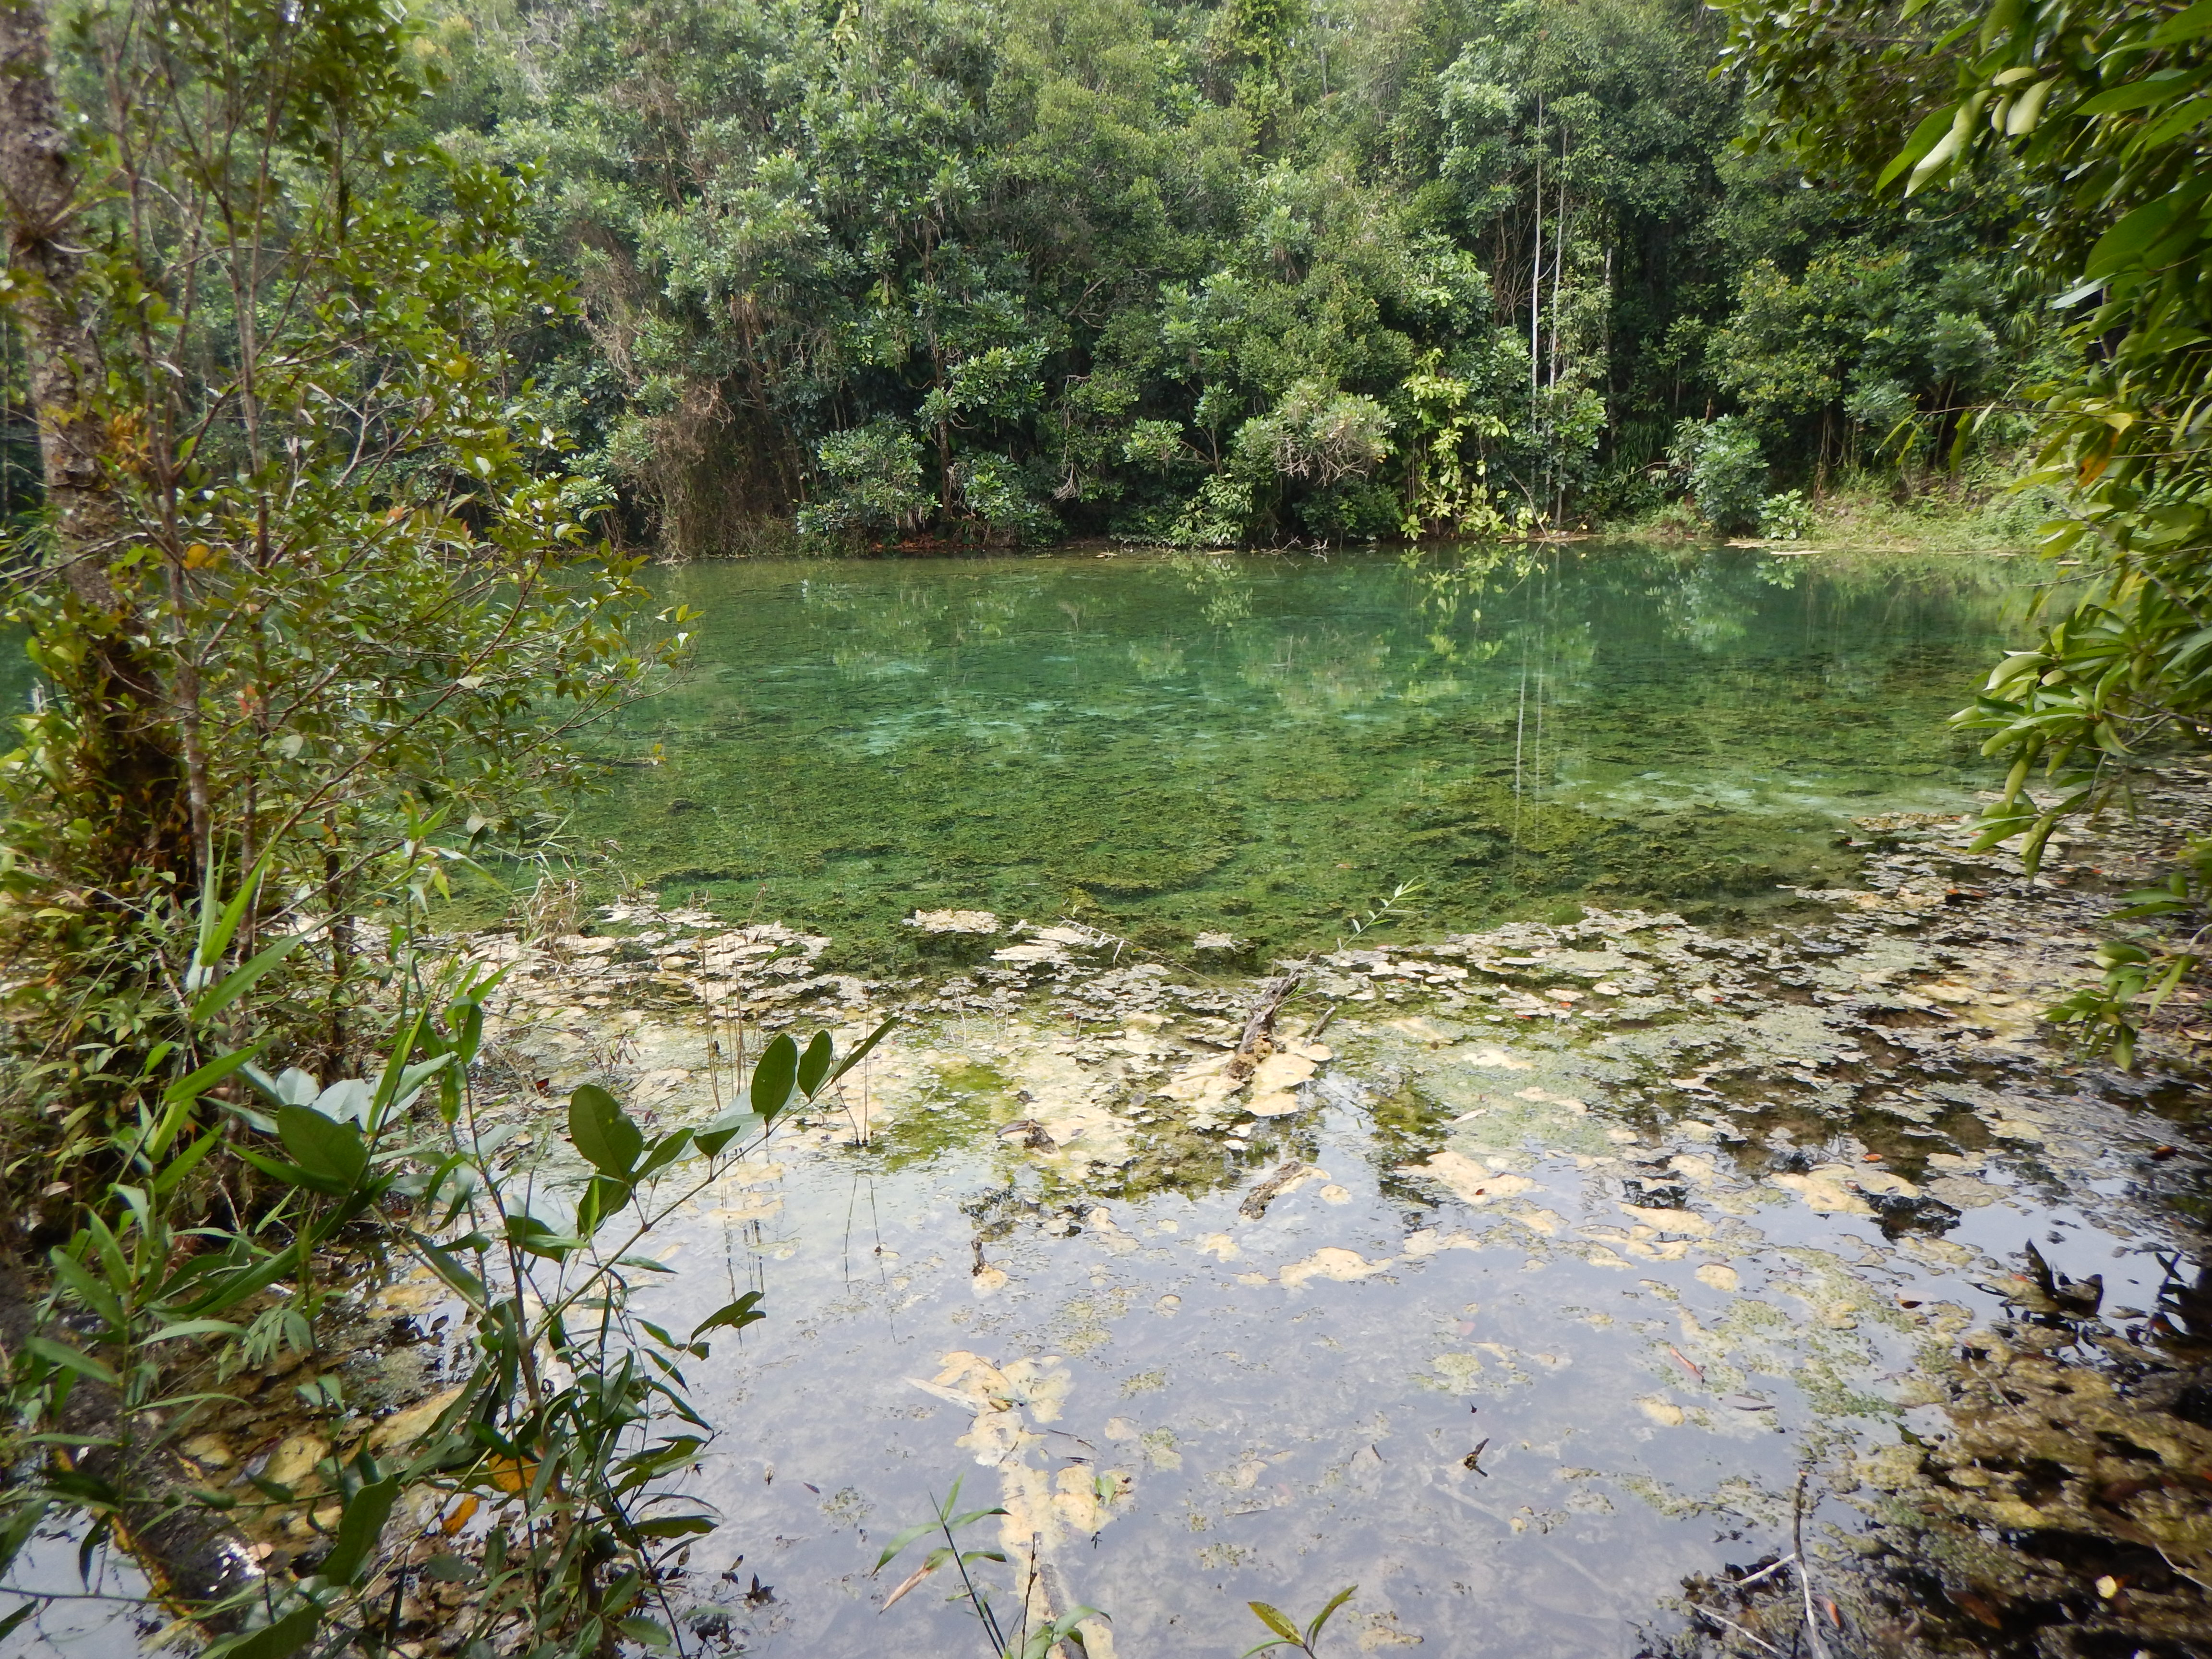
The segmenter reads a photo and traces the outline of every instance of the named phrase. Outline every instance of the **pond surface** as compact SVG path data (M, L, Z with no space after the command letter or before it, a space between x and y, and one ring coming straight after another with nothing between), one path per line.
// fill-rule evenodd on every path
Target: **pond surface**
M2212 1433L2150 1412L2108 1445L2077 1424L2035 1451L1941 1452L2010 1358L2100 1412L2109 1364L2141 1380L2166 1366L2208 1188L2202 1163L2165 1143L2202 1097L2066 1063L2039 1040L2037 1013L2081 977L2098 915L2002 854L1970 854L1968 829L1912 823L1880 831L1889 850L1807 926L1737 938L1626 912L1322 954L1280 1024L1282 1093L1231 1086L1222 1066L1253 993L1083 942L1007 946L966 978L888 1002L865 981L811 971L827 942L688 914L610 916L629 954L481 946L513 967L498 1040L556 1093L599 1075L665 1123L712 1110L707 1012L863 1030L895 1009L904 1022L835 1110L790 1128L669 1231L650 1316L678 1328L752 1287L769 1316L695 1370L694 1401L719 1431L690 1485L724 1519L689 1563L709 1625L758 1655L980 1652L975 1630L939 1580L879 1612L905 1567L869 1576L884 1543L963 1480L976 1547L1040 1557L1055 1595L1112 1614L1092 1653L1228 1658L1261 1639L1249 1600L1311 1616L1339 1589L1360 1587L1324 1654L1632 1655L1758 1652L1692 1602L1788 1651L1802 1638L1802 1585L1785 1571L1743 1592L1708 1587L1805 1546L1846 1652L1872 1651L1916 1620L1929 1651L1996 1618L2029 1653L2038 1629L2109 1614L2097 1582L2197 1620L2181 1566L2039 1505L2057 1489L2116 1492L2114 1456L2185 1480ZM2064 1281L2097 1281L2086 1311L2045 1318L2027 1245ZM2030 1570L1985 1541L1999 1528L2050 1528L2063 1558ZM1914 1527L1931 1494L1966 1510L1931 1543ZM2089 1472L2039 1485L2011 1471L2079 1454ZM1966 1464L1947 1486L1922 1459Z
M1664 919L1610 915L1429 947L1331 953L1285 1022L1286 1055L1328 1055L1291 1100L1248 1102L1213 1084L1242 1000L1098 956L1041 969L1030 1013L908 1017L845 1102L731 1174L656 1250L672 1276L650 1291L650 1316L680 1326L753 1286L770 1316L695 1370L695 1401L719 1430L691 1486L724 1520L692 1553L689 1584L749 1653L810 1656L980 1652L979 1638L939 1581L878 1613L906 1566L869 1578L882 1545L963 1480L963 1505L1010 1510L975 1526L972 1546L1044 1559L1058 1594L1114 1614L1094 1653L1228 1658L1260 1639L1249 1598L1311 1614L1340 1588L1360 1586L1328 1656L1412 1646L1455 1656L1690 1653L1685 1587L1790 1551L1801 1468L1813 1472L1802 1526L1857 1649L1878 1625L1858 1580L1860 1553L1882 1553L1882 1470L1914 1482L1911 1434L1941 1437L1961 1336L2016 1312L2021 1245L2035 1240L2060 1275L2100 1275L2112 1332L2161 1304L2181 1176L2151 1157L2168 1129L2125 1091L2036 1061L2032 1019L2073 946L2036 954L1984 918L1947 913L1939 878L1793 948L1728 941ZM562 1089L617 1052L623 1094L672 1122L706 1110L706 1030L685 1018L575 1010L572 969L522 963L501 1038ZM1788 1644L1798 1588L1768 1578L1767 1637ZM1326 1004L1341 1010L1316 1045L1297 1039ZM1519 987L1583 987L1574 1002Z
M635 759L659 744L660 764L629 770L574 827L672 900L805 924L833 936L848 965L887 967L909 951L898 921L917 908L976 907L1041 921L1068 915L1161 950L1226 928L1269 952L1327 943L1404 882L1410 920L1457 927L1509 917L1573 917L1583 898L1741 915L1772 901L1778 882L1821 883L1848 867L1833 839L1844 818L1893 810L1960 811L1990 776L1972 745L1943 726L2007 637L2026 573L2002 559L1867 560L1612 545L1312 556L1093 555L914 562L718 563L665 571L665 592L704 612L696 673L626 716L617 742Z
M2039 1632L2111 1625L2104 1652L2193 1653L2212 1541L2192 1556L2154 1511L2166 1485L2212 1465L2212 1429L2151 1407L2100 1437L2060 1413L2032 1458L1972 1417L1985 1392L2045 1387L2107 1413L2107 1376L2172 1381L2212 1188L2203 1160L2166 1142L2203 1116L2202 1091L2077 1066L2042 1042L2037 1013L2083 979L2111 889L2141 882L2109 853L2038 881L1920 813L1964 811L1985 774L1942 721L2007 633L2020 588L2003 562L1877 563L1612 548L1331 559L1135 558L690 568L661 579L708 617L698 675L631 715L621 743L664 750L586 820L684 910L610 906L589 938L477 937L466 948L507 967L491 1073L537 1080L486 1103L536 1146L549 1205L579 1176L546 1103L595 1079L665 1126L715 1110L731 1029L899 1026L836 1109L792 1126L665 1230L642 1311L679 1328L750 1287L769 1316L692 1368L692 1400L716 1430L686 1486L720 1515L677 1589L705 1652L836 1658L981 1651L941 1574L886 1612L878 1553L960 1480L975 1545L1039 1561L1051 1597L1105 1609L1091 1654L1227 1659L1262 1638L1249 1600L1306 1617L1357 1585L1319 1650L1332 1659L1413 1647L1462 1659L1807 1651L1796 1570L1726 1583L1804 1545L1836 1651L1990 1650L2039 1653ZM1237 1087L1225 1070L1268 948L1316 948L1259 1079ZM68 1601L0 1651L100 1659L136 1644L131 1610ZM890 983L837 970L913 955L914 908L989 909L968 932L927 937L945 971ZM429 1283L404 1288L429 1372L467 1358ZM386 1401L389 1353L332 1356L351 1401ZM1346 918L1417 880L1407 913L1340 945ZM1237 977L1190 951L1196 932L1254 940ZM1748 927L1784 880L1815 889L1778 927ZM2031 1242L2053 1273L2100 1294L2061 1308L2037 1284ZM1985 1547L2000 1532L2062 1540L2039 1558ZM75 1570L61 1540L29 1571L58 1589ZM2201 805L2143 833L2212 827ZM1066 913L1121 935L1035 926Z

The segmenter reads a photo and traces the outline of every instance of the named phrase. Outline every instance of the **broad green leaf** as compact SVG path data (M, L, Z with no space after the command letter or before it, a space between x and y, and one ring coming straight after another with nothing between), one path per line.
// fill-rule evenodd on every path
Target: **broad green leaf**
M2186 82L2174 77L2155 76L2110 88L2088 98L2072 108L2073 115L2087 118L2127 112L2166 104L2191 90Z
M2127 214L2099 238L2084 264L2084 279L2107 276L2122 269L2148 248L2172 226L2179 207L2173 198L2169 197L2147 203Z
M1983 99L1978 95L1955 107L1952 125L1912 167L1906 191L1908 197L1917 192L1921 185L1960 156L1972 134L1973 125L1982 106Z
M289 1185L328 1196L337 1196L348 1190L349 1182L318 1174L296 1164L264 1154L249 1146L240 1146L234 1148L234 1152L252 1166Z
M773 1120L788 1103L795 1084L799 1056L796 1042L789 1034L783 1034L768 1045L753 1073L749 1094L750 1109L765 1120Z
M714 1157L733 1142L763 1133L767 1127L765 1121L741 1104L726 1110L694 1133L695 1143L709 1157Z
M1922 120L1896 156L1886 166L1877 179L1875 189L1883 189L1907 170L1920 162L1954 125L1956 110L1948 106L1928 115Z
M576 1217L577 1231L588 1236L594 1235L629 1203L635 1190L630 1182L604 1175L595 1175L588 1184Z
M335 1082L320 1091L313 1102L308 1103L315 1111L334 1121L356 1123L367 1128L373 1114L374 1095L368 1083L361 1079L347 1079Z
M824 1082L830 1068L834 1048L833 1039L828 1030L816 1032L798 1063L795 1074L797 1088L802 1095L811 1097Z
M692 1135L690 1130L678 1130L656 1143L635 1170L635 1180L641 1182L676 1161L692 1144Z
M635 1168L644 1146L643 1134L626 1115L610 1092L596 1085L586 1085L576 1090L571 1097L568 1121L571 1139L579 1152L597 1169L611 1176L628 1177Z
M2059 83L2053 78L2036 82L2018 95L2005 114L2004 131L2008 137L2026 137L2034 131L2051 95Z
M333 1584L351 1584L378 1543L400 1491L398 1478L389 1478L361 1487L346 1503L339 1523L336 1542L319 1570L321 1577Z
M525 1214L507 1217L504 1232L508 1241L528 1254L558 1261L583 1245L584 1239L556 1233L541 1219Z
M2212 0L2198 0L2179 14L2168 18L2152 33L2145 44L2151 47L2161 48L2202 38L2212 33Z
M350 1186L357 1182L368 1169L368 1152L358 1127L354 1123L336 1121L309 1107L285 1106L277 1114L278 1133L283 1144L301 1166L319 1177Z
M451 1005L447 1011L447 1024L453 1033L453 1049L460 1066L465 1067L473 1063L481 1042L483 1018L483 994L481 990L468 999Z

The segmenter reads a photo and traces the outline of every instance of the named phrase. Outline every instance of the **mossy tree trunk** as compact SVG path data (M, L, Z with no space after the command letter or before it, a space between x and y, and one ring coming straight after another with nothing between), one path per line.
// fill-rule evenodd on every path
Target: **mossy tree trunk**
M112 580L111 564L126 548L125 519L116 495L131 447L131 424L108 408L95 302L75 224L82 204L50 58L46 21L39 0L0 0L0 211L5 214L8 288L26 342L28 393L38 423L46 506L37 579L62 587L71 635L40 654L40 666L68 707L69 752L52 757L58 781L74 796L79 832L70 872L94 906L129 904L155 884L180 895L197 886L195 839L186 773L162 678L152 663L142 622Z

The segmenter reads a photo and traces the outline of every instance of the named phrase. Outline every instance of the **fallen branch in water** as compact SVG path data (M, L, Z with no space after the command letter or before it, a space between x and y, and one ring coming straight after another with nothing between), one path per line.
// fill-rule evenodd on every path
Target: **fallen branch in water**
M1828 1659L1819 1633L1811 1581L1805 1558L1802 1540L1802 1527L1804 1497L1808 1472L1800 1468L1796 1488L1793 1528L1793 1544L1797 1564L1797 1575L1802 1593L1808 1642L1814 1659Z
M1279 1012L1303 977L1304 967L1296 965L1282 976L1269 981L1248 1017L1236 1051L1226 1066L1227 1075L1240 1080L1251 1077L1262 1056L1258 1052L1261 1044L1267 1040Z
M1742 1637L1769 1653L1775 1654L1780 1659L1782 1650L1738 1624L1702 1607L1693 1607L1692 1612Z

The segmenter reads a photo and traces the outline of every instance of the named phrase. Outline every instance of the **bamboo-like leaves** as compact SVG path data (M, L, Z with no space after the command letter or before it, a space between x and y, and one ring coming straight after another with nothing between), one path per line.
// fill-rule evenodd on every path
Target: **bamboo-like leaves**
M762 1298L760 1292L748 1292L710 1315L694 1327L691 1334L693 1341L709 1331L724 1328L735 1330L763 1320L767 1316L757 1310Z
M1251 1659L1251 1656L1284 1647L1293 1648L1314 1659L1316 1645L1330 1620L1358 1590L1356 1583L1340 1591L1301 1632L1291 1618L1273 1605L1257 1601L1248 1601L1248 1607L1271 1634L1270 1638L1246 1650L1241 1659Z
M335 1543L318 1571L325 1582L340 1586L352 1583L375 1548L399 1493L399 1481L391 1476L359 1488L344 1504Z

